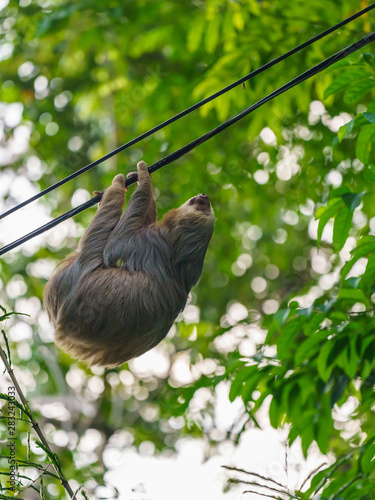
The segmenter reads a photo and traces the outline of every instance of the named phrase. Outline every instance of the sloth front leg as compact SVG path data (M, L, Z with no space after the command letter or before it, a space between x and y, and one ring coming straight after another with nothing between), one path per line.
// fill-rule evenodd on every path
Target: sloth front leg
M117 261L123 257L123 250L124 246L135 233L141 229L155 222L157 217L155 200L152 189L150 175L145 162L142 161L137 164L138 176L138 186L131 198L121 218L116 227L109 237L104 254L104 261L105 265L110 266L114 265Z
M150 224L156 222L157 213L155 200L152 189L151 182L151 177L148 171L147 165L143 160L137 164L138 176L138 186L136 190L133 194L119 224L119 226L127 227L128 230L130 225L135 230Z
M80 241L79 248L78 262L82 266L84 271L95 269L103 263L103 253L109 237L120 219L125 201L125 179L123 175L119 174L114 178L111 186L104 191L103 197L96 213Z

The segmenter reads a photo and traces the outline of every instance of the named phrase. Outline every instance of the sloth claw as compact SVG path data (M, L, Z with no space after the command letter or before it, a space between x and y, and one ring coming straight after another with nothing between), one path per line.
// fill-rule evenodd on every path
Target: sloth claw
M137 182L138 180L138 173L133 171L134 172L129 172L126 176L127 181L128 179L132 179L134 177Z
M125 178L123 174L119 174L115 176L113 180L113 183L118 182L116 183L120 183L123 187L125 184Z
M137 167L138 171L143 171L148 172L147 164L143 161L139 161L141 162L138 162Z

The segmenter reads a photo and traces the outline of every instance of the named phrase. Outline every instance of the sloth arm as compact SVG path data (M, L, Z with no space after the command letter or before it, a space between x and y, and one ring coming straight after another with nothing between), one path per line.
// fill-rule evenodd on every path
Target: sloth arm
M80 241L79 247L78 262L83 272L93 270L103 264L103 253L109 237L120 219L125 200L125 179L123 175L119 173L114 179L111 186L104 191L103 198L95 215Z
M136 190L133 194L121 218L115 228L111 233L104 251L104 263L108 266L112 266L120 259L124 257L124 249L129 243L132 244L132 240L138 231L147 226L155 222L157 216L155 199L152 190L150 174L148 172L146 162L138 162L138 186Z

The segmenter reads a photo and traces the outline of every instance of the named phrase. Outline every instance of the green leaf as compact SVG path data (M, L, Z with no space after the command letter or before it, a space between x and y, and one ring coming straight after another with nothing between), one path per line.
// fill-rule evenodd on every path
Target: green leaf
M363 115L366 119L367 121L371 123L375 123L375 113L364 112Z
M342 142L343 139L347 138L350 134L353 128L354 122L354 118L344 125L340 127L337 134L339 142Z
M360 113L355 116L354 121L353 130L359 129L364 126L367 125L368 125L369 121L365 118L364 113ZM367 114L369 114L368 112Z
M375 361L375 340L370 343L367 346L362 356L362 360L364 360L368 359L372 364L374 367Z
M295 356L295 363L298 367L306 359L312 359L319 350L320 346L323 341L327 339L328 332L324 330L315 333L301 344L297 350Z
M372 334L371 336L365 337L362 341L361 343L360 354L361 357L364 358L364 354L368 347L374 340Z
M334 189L330 190L328 197L328 200L330 200L334 198L342 197L343 195L347 193L351 193L351 191L348 187L344 185Z
M178 327L179 334L182 338L186 338L190 337L193 333L195 328L196 328L196 325L192 324L186 324L181 322Z
M299 437L299 430L296 429L296 427L292 426L290 429L288 437L289 445L290 447L294 441Z
M341 275L343 279L349 272L355 263L361 258L367 256L371 254L375 251L375 238L372 236L362 238L360 242L357 246L352 252L352 259L345 264L342 269Z
M258 399L255 402L255 403L250 412L250 415L254 416L259 409L262 405L266 397L270 395L269 391L265 391L263 392L262 392Z
M307 458L308 450L314 439L314 430L313 426L312 419L309 421L307 421L301 435L301 444L303 453L305 458Z
M310 319L313 309L312 305L311 307L305 308L301 308L297 309L297 314L301 316L305 316ZM298 305L298 302L297 303Z
M340 374L339 376L335 377L334 382L331 393L331 399L330 403L332 407L333 406L341 400L344 393L347 387L347 385L350 379L351 378L344 374ZM344 400L345 402L346 398L346 396Z
M363 68L355 68L351 67L346 71L342 71L329 87L325 90L324 95L324 99L326 99L330 96L335 94L343 90L349 86L352 82L364 79L368 79L372 74L372 73L368 71L364 71Z
M356 155L359 160L364 164L369 163L370 159L370 155L372 148L372 144L373 138L375 134L375 124L370 124L372 125L367 125L362 128L359 133L357 138L356 151Z
M325 319L326 318L326 314L322 312L313 312L315 313L311 316L310 321L303 326L303 331L306 336L311 336L309 335L315 334L316 330L318 330L321 324Z
M300 386L300 397L301 405L307 406L311 406L310 404L312 400L316 397L316 380L314 380L309 372L306 372L309 374L304 376L302 374L298 376L298 382Z
M345 288L341 290L340 291L338 295L338 300L348 301L353 302L360 302L366 304L367 304L368 301L366 296L365 295L362 290L353 288Z
M253 375L258 371L258 365L252 365L250 366L246 366L240 369L239 370L234 380L231 385L229 396L230 401L233 402L235 398L239 395L242 390L242 385L245 380L249 378Z
M319 208L316 212L315 219L318 220L319 218L319 223L317 235L317 240L318 244L320 244L323 231L324 227L333 216L339 211L342 206L343 208L343 202L341 198L335 198L330 200L327 205Z
M277 352L280 359L289 359L292 355L292 348L294 345L294 339L298 334L301 330L302 326L306 321L307 317L303 316L299 316L289 322L289 323L282 327L280 335L277 342Z
M369 256L365 271L359 283L359 287L366 293L370 293L371 289L371 288L375 283L375 255L373 254Z
M364 61L372 67L374 66L374 54L367 52L363 52L360 57L364 59Z
M300 395L301 397L301 391L299 383L291 383L287 385L291 385L291 389L290 389L286 403L286 411L289 420L295 423L301 421L301 413L303 412L303 408L301 404Z
M341 334L338 338L337 335L333 340L334 345L330 352L326 361L327 365L327 366L336 365L338 365L337 360L342 353L346 348L348 345L348 337L346 336L341 336Z
M319 354L317 361L317 370L320 377L324 382L327 382L332 372L333 366L327 365L327 361L331 351L334 347L334 343L332 340L328 340L323 346Z
M360 366L360 360L359 356L357 352L356 343L356 339L353 335L350 339L350 346L348 351L349 355L348 363L346 369L345 369L347 376L348 374L349 379L354 379Z
M299 309L300 306L298 301L294 300L293 300L289 302L289 306L290 310L295 310Z
M366 446L365 450L361 458L361 463L362 469L365 474L369 474L374 472L375 470L375 443L371 443L371 444Z
M339 251L342 249L348 237L351 226L353 216L353 212L349 209L345 207L341 209L337 216L335 218L333 229L333 244L336 250Z
M283 412L275 397L273 395L271 402L269 410L269 416L271 425L276 429L277 429L282 420Z
M360 277L356 277L354 276L349 278L348 278L345 284L346 285L349 287L356 289L358 288L358 285L360 281Z
M273 320L270 326L265 340L265 344L269 344L272 343L275 333L280 331L281 326L284 324L287 319L290 312L290 308L284 308L286 309L281 309L273 316Z
M31 415L29 410L27 406L25 406L12 397L11 397L4 393L0 393L0 399L2 399L12 403L14 405L20 410L29 418L31 419Z
M311 480L311 484L309 490L307 490L307 494L312 496L313 493L319 489L319 485L326 483L327 479L326 478L328 472L329 472L330 468L327 468L323 470L314 475Z
M344 101L349 104L354 104L358 102L367 92L375 86L375 81L372 79L363 80L355 83L356 84L350 85L347 89L344 94Z
M367 169L364 172L364 177L366 181L375 182L375 165L368 165Z
M367 359L363 361L362 360L361 377L364 380L366 380L369 375L370 377L370 375L373 370L373 368L372 363L370 363Z
M344 312L340 311L331 311L333 312L329 314L329 319L334 322L337 323L342 323L343 321L347 321L348 319L347 315Z
M230 94L225 94L227 95L221 96L220 100L215 101L215 107L218 117L220 121L224 121L228 116L230 111L231 98Z
M329 396L326 392L321 399L321 410L319 414L319 418L316 427L315 437L320 450L324 454L328 453L332 427L332 420L330 402Z
M352 211L359 206L362 197L365 193L365 191L358 193L347 193L342 196L342 198L346 206Z
M213 53L215 50L217 46L219 39L219 30L220 26L221 18L220 16L215 16L208 24L207 30L205 36L205 46L208 53Z
M255 390L257 386L258 382L262 375L259 371L258 372L254 374L248 379L246 381L243 387L241 392L241 396L244 402L245 403L251 400L252 398L252 394Z
M195 21L192 26L188 33L187 42L187 48L189 52L195 52L199 48L204 30L206 26L206 21L204 17L200 19Z
M237 11L235 11L233 15L233 23L236 28L240 31L242 31L243 30L245 26L244 17L241 9Z

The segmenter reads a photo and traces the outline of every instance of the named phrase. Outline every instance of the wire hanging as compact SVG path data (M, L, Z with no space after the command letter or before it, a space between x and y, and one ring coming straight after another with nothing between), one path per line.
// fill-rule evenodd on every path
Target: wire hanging
M375 32L372 33L326 59L298 76L286 84L277 89L251 106L240 112L205 134L153 164L148 169L150 173L154 172L164 166L173 162L192 150L199 145L205 142L260 107L281 94L322 71L338 61L344 58L367 45L375 40ZM34 237L42 233L94 205L100 201L102 193L94 197L83 204L71 210L11 243L5 246L0 249L0 255L2 255ZM130 178L126 180L126 187L136 182L136 178Z
M315 36L255 70L236 81L179 113L156 126L98 159L43 190L28 199L9 209L0 216L0 220L4 218L27 205L61 186L67 182L100 164L130 147L172 123L220 96L254 77L312 44L375 8L375 2L367 7Z

